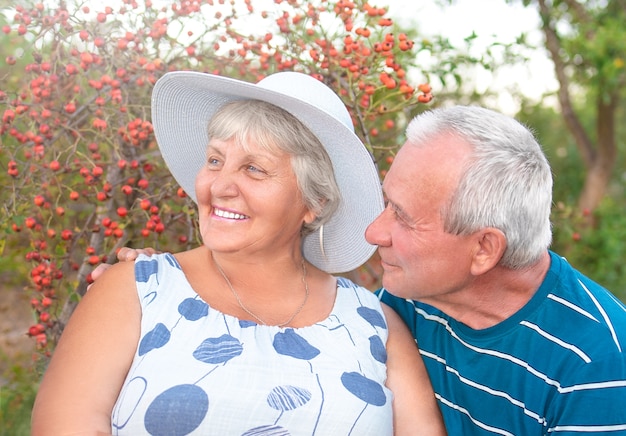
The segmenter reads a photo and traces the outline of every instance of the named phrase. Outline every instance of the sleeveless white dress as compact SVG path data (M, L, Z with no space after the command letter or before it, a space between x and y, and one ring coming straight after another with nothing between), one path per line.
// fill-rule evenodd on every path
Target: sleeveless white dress
M330 317L314 325L302 328L265 326L241 320L213 309L195 293L173 255L140 256L135 263L136 282L142 309L141 334L134 360L112 412L112 434L117 435L316 435L392 435L392 394L385 386L387 325L379 302L375 294L339 276L336 300Z

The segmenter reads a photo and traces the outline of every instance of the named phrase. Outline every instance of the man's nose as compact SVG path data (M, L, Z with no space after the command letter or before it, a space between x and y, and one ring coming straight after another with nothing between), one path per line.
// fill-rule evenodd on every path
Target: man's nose
M375 218L373 222L368 226L365 232L365 237L368 242L373 245L384 246L389 245L389 240L388 233L385 226L386 217L388 214L388 209L384 209L379 216Z

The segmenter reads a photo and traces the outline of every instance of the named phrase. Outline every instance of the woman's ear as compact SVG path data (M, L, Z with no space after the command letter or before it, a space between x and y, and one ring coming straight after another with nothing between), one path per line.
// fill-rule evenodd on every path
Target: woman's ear
M319 199L319 204L315 207L307 207L307 210L303 218L304 222L304 224L311 224L318 216L318 212L320 213L324 210L324 207L327 201L326 199ZM314 209L315 209L319 210L318 211L316 213Z
M476 233L476 251L474 255L471 267L471 273L476 276L486 273L497 265L504 254L507 247L506 237L502 231L495 228L489 227L483 229Z
M317 214L310 209L306 209L308 210L306 211L303 218L304 224L310 224L317 218Z

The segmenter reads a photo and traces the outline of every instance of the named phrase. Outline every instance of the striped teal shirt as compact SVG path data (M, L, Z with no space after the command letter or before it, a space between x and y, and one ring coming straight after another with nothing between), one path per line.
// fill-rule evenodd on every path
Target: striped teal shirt
M626 306L605 289L571 267L566 260L551 252L551 266L543 283L531 300L512 317L490 328L474 330L458 322L431 306L414 301L394 297L385 290L378 291L380 299L394 308L410 327L419 345L450 435L589 435L595 434L626 435Z

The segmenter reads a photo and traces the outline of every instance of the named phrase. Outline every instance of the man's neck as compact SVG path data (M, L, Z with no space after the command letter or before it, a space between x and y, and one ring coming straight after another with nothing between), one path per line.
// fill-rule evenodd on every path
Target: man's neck
M512 270L498 266L487 273L475 278L470 284L463 289L442 297L424 302L437 308L458 321L476 330L484 329L495 325L507 319L517 312L530 301L541 285L550 266L550 255L546 252L539 262L525 270Z

